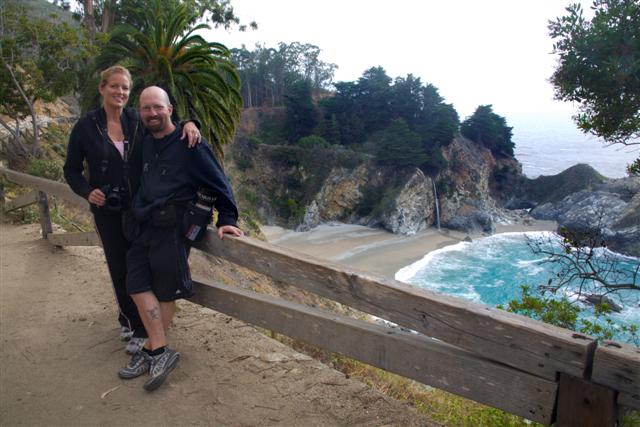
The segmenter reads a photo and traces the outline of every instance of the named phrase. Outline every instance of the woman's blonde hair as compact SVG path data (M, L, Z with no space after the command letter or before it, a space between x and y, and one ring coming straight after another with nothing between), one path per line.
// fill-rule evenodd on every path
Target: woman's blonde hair
M110 77L116 74L122 74L126 76L129 81L129 84L132 85L132 79L130 73L127 68L120 65L114 65L104 70L100 73L101 79L100 84L100 88L106 85Z

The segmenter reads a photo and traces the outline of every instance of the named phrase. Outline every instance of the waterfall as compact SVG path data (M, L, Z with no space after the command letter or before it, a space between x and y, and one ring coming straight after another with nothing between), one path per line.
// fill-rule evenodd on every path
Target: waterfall
M441 228L440 223L439 202L437 192L435 180L432 179L434 197L435 201L436 217L436 221L438 232Z

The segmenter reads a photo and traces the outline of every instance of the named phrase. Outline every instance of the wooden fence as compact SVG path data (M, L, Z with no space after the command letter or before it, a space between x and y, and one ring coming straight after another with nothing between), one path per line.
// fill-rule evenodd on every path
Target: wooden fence
M352 318L253 292L214 283L195 283L196 295L191 301L256 325L347 356L417 381L503 410L546 425L571 426L615 426L621 406L640 410L640 348L613 342L601 344L591 337L486 306L410 286L401 282L350 269L246 237L220 240L210 231L195 248L286 283L392 322L416 332L408 332ZM47 196L54 196L86 208L88 203L63 184L1 168L0 172L9 180L36 190L5 204L5 210L17 209L33 203L39 204L43 237L56 246L100 245L96 233L53 233L49 217Z

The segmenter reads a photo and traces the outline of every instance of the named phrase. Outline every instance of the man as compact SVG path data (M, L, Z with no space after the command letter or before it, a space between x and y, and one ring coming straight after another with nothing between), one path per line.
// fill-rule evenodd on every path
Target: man
M132 356L128 365L119 371L119 376L124 379L135 378L149 371L150 377L143 386L148 392L158 388L178 362L181 353L167 347L167 333L175 312L175 300L193 296L192 284L187 261L190 246L187 237L194 239L193 224L185 224L193 219L194 212L204 212L209 215L201 229L211 220L212 212L207 210L207 206L214 206L218 212L217 233L221 240L227 234L242 236L242 231L236 227L238 213L230 184L207 143L200 144L192 149L179 142L181 129L170 121L173 108L165 91L159 87L151 86L142 91L139 99L141 120L151 133L143 142L143 171L139 190L133 202L132 211L138 223L133 242L127 256L127 289L137 307L149 337L143 349Z

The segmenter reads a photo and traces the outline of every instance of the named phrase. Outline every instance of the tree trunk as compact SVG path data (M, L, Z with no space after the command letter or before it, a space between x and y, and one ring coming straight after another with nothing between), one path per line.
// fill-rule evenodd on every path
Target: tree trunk
M248 79L246 80L247 88L248 100L247 98L248 108L249 108L253 107L252 100L252 94L250 80Z
M273 81L271 84L271 94L272 106L274 106L276 105L275 88L275 84Z
M19 121L17 117L11 117L15 122L15 130L10 127L4 120L0 119L0 123L3 127L9 131L10 137L7 142L2 149L8 156L9 159L19 157L26 159L29 155L29 151L20 140L21 134Z
M35 155L39 152L38 140L38 131L37 116L32 101L30 101L16 77L14 73L12 68L7 63L3 61L5 67L9 73L15 85L29 109L33 122L33 132L34 132L32 144L32 154Z
M105 0L103 13L102 17L101 32L106 34L115 20L116 0Z
M83 0L84 8L84 17L82 23L87 29L90 33L91 39L94 39L95 34L96 30L94 15L93 0Z
M37 156L39 153L38 126L37 119L37 115L34 106L33 102L27 101L29 110L32 118L32 128L33 132L32 145L32 149L31 151L33 156Z
M19 124L17 119L16 122L16 131L14 131L0 116L0 123L10 134L12 139L17 139L19 135Z

